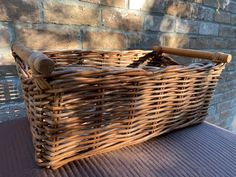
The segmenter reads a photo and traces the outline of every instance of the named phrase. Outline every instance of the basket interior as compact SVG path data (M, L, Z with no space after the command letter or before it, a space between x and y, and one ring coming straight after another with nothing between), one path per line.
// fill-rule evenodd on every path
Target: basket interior
M92 70L96 71L96 69L108 69L108 68L112 70L120 68L120 69L124 68L141 68L146 69L154 67L163 68L172 65L178 65L187 66L193 63L199 63L208 64L212 62L204 60L199 60L181 57L173 56L169 56L165 54L159 55L155 52L146 50L140 50L118 51L111 51L113 52L105 51L89 51L71 50L69 51L64 51L54 52L56 51L48 52L43 52L55 62L57 70L65 69L72 69L78 67L84 70Z
M70 50L65 51L44 51L43 53L53 60L55 64L55 74L57 71L72 72L89 71L100 72L101 69L113 71L116 70L122 70L125 68L130 70L134 69L142 69L148 71L157 71L162 70L168 68L168 66L177 65L181 67L191 67L199 68L212 67L216 65L208 60L204 60L197 58L190 58L179 56L168 55L164 54L158 55L155 51L145 50L138 50L116 51L92 51ZM32 73L30 68L24 63L20 60L16 61L23 70L24 70L26 78L32 77Z

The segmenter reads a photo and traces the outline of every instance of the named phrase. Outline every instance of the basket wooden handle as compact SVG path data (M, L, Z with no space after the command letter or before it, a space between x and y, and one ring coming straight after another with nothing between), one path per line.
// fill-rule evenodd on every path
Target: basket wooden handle
M211 60L216 63L229 63L232 59L232 55L224 53L218 52L198 51L200 50L185 49L175 48L165 47L155 46L153 49L159 53L163 53L177 55L182 56L195 58L199 58Z
M14 42L11 47L13 52L17 54L23 61L29 65L31 69L36 71L44 76L49 76L52 72L54 69L55 65L53 61L44 54L40 52L35 52L28 48L27 48L18 42Z

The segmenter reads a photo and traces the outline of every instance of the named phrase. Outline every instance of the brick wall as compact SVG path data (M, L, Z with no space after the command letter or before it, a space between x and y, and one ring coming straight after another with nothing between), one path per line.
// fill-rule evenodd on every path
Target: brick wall
M154 45L160 45L207 50L228 52L236 55L236 0L184 0L186 1L168 0L164 1L158 0L27 0L0 0L0 65L12 65L13 63L9 46L10 42L16 39L21 41L26 45L35 49L99 49L137 49L135 48L149 49ZM226 128L232 130L236 130L236 109L235 105L236 101L236 72L235 68L236 62L234 59L227 67L223 74L210 106L208 120ZM10 99L10 93L6 93L0 92L4 106L0 106L0 117L7 109L10 110L16 103L20 103L21 99ZM3 73L0 77L0 84L4 85L8 81L11 83L9 88L15 87L12 92L17 93L18 81L13 73L10 81ZM8 108L7 105L14 105ZM9 69L13 66L7 66Z

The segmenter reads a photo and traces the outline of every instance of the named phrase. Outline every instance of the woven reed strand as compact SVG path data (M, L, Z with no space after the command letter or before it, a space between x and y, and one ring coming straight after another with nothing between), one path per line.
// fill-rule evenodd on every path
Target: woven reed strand
M56 68L50 77L46 78L39 75L32 75L31 71L22 61L18 56L15 56L19 75L20 77L32 133L35 150L35 155L37 163L41 166L48 167L55 169L71 161L120 148L125 146L142 142L156 136L167 132L203 121L207 113L208 105L213 91L216 85L223 68L225 64L216 64L208 63L206 64L196 63L185 66L180 65L160 66L157 59L149 61L143 56L147 56L151 51L146 51L136 50L111 52L97 51L83 51L73 50L75 51L45 52L56 64ZM44 83L39 81L43 79L50 85L50 89L40 89L37 84ZM126 66L137 66L135 68Z

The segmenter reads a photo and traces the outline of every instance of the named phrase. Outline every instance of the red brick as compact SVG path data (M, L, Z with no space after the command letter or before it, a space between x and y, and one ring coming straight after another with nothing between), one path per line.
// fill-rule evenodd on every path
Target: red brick
M131 49L147 49L152 50L154 46L157 46L161 44L160 41L160 35L156 34L143 34L135 33L137 34L128 35L129 45L128 47Z
M217 90L220 92L225 93L223 92L228 92L234 90L236 87L236 80L231 80L233 81L221 82L219 83L218 86ZM236 69L235 68L235 66L233 63L233 67L232 70ZM232 65L227 66L229 67ZM225 77L227 77L226 75ZM222 79L224 79L223 77Z
M230 72L226 74L225 73L227 72L223 73L220 75L223 77L223 78L225 82L230 81L231 81L235 80L236 76L236 72ZM223 74L224 74L226 75L224 76Z
M216 110L216 105L209 105L208 110L208 115L206 119L209 123L209 121L212 122L213 120L213 122L217 120L218 118L218 114Z
M189 46L189 39L187 35L164 35L160 38L162 38L161 40L163 41L163 45L171 47L179 47L188 48Z
M10 39L9 41L9 36L8 29L4 26L0 26L0 42L1 40L0 44L0 48L5 48L10 46L9 43Z
M228 111L224 111L224 112L219 113L219 119L222 120L227 120L227 119L229 116L229 112Z
M236 15L232 14L231 15L231 22L232 24L236 24Z
M82 0L80 1L86 2L98 4L102 4L108 6L116 7L121 8L125 8L125 0Z
M98 26L99 22L99 10L95 9L93 9L81 6L80 5L76 3L70 4L66 4L50 1L48 1L44 4L45 8L44 12L45 14L45 23L68 24L83 25Z
M226 40L223 38L211 38L210 43L212 46L212 48L217 49L221 49L219 50L226 49L228 44L228 40Z
M236 29L234 28L231 27L233 26L220 25L219 28L219 36L226 37L234 37L236 34Z
M227 123L226 119L222 119L224 120L221 120L214 122L214 124L220 127L225 128L226 126L226 121Z
M96 4L100 3L100 0L80 0L83 2L95 3Z
M137 15L133 13L126 12L122 12L111 10L104 9L102 13L103 21L104 25L107 27L115 29L128 30L137 31L141 30L142 22L143 21L141 16Z
M227 44L225 48L230 49L234 49L235 48L236 40L235 38L231 38L227 40L225 38L224 40ZM234 55L232 54L234 56L235 56L235 52Z
M102 32L86 32L85 35L83 42L83 48L86 49L125 49L126 47L126 39L124 35L118 33Z
M141 36L141 39L140 44L141 48L145 49L149 49L152 50L154 46L157 46L161 44L160 41L160 35L154 34L145 34Z
M221 87L217 86L216 91L215 91L213 96L211 100L211 104L214 104L224 102L230 100L232 100L232 98L235 98L236 94L236 90L226 91L228 92L219 93L215 92Z
M127 36L128 40L128 48L131 49L135 49L140 48L141 44L142 39L141 41L141 35L138 33L134 33L136 34L131 34Z
M147 15L145 18L144 29L147 31L153 31L170 32L174 32L175 28L175 20L174 18L166 17L157 16Z
M214 9L207 7L201 6L199 7L198 18L205 21L213 21L214 17L215 11Z
M195 21L189 20L178 19L177 21L176 19L176 32L181 33L192 33L197 34L199 31L199 23Z
M165 7L165 3L161 0L137 0L139 1L135 0L129 0L129 8L132 9L146 11L160 12L164 12Z
M230 13L225 12L221 11L217 12L215 14L215 21L217 22L226 23L230 23L230 17L231 19L230 14Z
M78 48L79 46L79 42L77 41L77 37L79 32L65 28L63 29L60 27L49 27L51 28L37 29L21 28L17 28L16 32L17 36L17 40L21 41L23 43L27 46L34 49L71 49Z
M100 0L100 3L104 5L115 7L117 7L124 8L125 6L125 0Z
M202 3L204 1L202 0L193 0L193 2L198 3Z
M219 25L215 23L201 22L200 21L199 33L205 35L211 35L218 36L219 30Z
M12 53L10 48L0 48L0 65L6 65L15 64L14 61L13 56L12 58ZM0 74L1 76L1 72Z
M9 35L6 27L4 26L0 26L0 65L5 65L14 64L14 60L12 56L9 42L10 41L9 39Z
M189 3L184 2L172 1L174 0L170 1L169 1L167 6L166 11L167 14L179 17L186 17L191 18L189 17L196 18L198 14L198 6L193 5Z
M206 121L212 124L215 124L216 122L215 118L216 120L216 118L217 117L213 116L208 115L206 118Z
M203 0L203 3L206 5L214 7L218 7L218 1L216 0Z
M235 2L231 0L231 2L230 0L228 6L227 4L227 9L231 12L235 13L236 6L236 2Z
M189 47L195 49L205 49L209 48L210 44L209 43L209 38L205 37L192 37L194 38L190 38L189 41Z
M32 22L38 22L39 20L39 11L37 8L34 0L22 1L24 0L0 0L0 20L5 21L13 21Z

